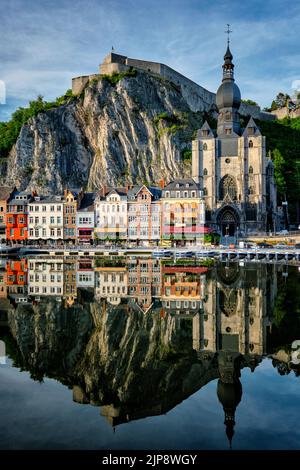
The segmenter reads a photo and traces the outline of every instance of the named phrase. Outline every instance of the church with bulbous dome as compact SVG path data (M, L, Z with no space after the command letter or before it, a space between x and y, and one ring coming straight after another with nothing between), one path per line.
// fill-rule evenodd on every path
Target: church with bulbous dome
M274 166L271 160L266 155L266 138L262 135L258 126L252 117L242 129L239 110L241 103L241 93L234 79L234 69L233 58L228 42L227 49L224 56L223 73L223 79L216 95L216 103L218 110L217 130L212 130L207 122L198 130L196 138L192 144L192 175L195 181L199 183L204 195L206 204L206 224L215 230L219 231L221 235L235 237L256 232L274 231L276 227L276 189L274 177Z

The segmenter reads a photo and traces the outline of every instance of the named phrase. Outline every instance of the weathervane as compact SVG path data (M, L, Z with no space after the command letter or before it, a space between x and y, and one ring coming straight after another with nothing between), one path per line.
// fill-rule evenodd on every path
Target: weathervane
M232 30L230 30L230 24L227 24L227 30L224 32L228 35L227 42L229 46L230 40L230 33L232 33Z

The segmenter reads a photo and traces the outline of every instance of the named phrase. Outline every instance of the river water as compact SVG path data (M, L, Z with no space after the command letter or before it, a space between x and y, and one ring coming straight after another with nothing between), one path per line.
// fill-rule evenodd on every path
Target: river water
M89 259L37 259L5 260L0 271L0 338L1 342L0 387L1 449L229 449L300 449L300 410L299 403L300 381L300 302L299 288L300 274L297 267L282 265L223 263L212 268L166 263L150 259L130 259L98 264Z

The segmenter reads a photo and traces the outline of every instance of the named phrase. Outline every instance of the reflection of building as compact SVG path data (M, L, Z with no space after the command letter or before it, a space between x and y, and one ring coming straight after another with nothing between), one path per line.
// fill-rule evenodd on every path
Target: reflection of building
M75 257L67 257L64 262L64 273L63 294L65 301L65 305L69 307L74 303L77 297L76 271L76 267L77 261Z
M23 259L13 260L6 260L6 273L7 295L12 301L16 303L27 303L28 299L27 291L28 269L28 265L27 261L24 257Z
M63 295L64 287L64 259L61 257L56 257L52 259L37 257L29 259L28 280L28 291L30 295L38 297L43 296L51 296L60 297Z
M276 276L275 267L264 264L254 266L250 265L242 269L235 263L227 266L223 264L216 271L216 278L211 277L207 279L206 288L206 297L203 307L203 316L199 325L199 332L195 332L195 337L200 337L205 340L197 348L211 351L226 350L236 351L245 354L252 354L263 355L266 351L266 336L271 324L270 314L273 310L276 296ZM256 277L259 269L260 275Z
M128 274L127 269L124 265L124 267L107 267L95 268L95 298L98 300L105 298L111 304L118 305L121 301L121 299L127 297L128 281Z
M167 313L171 313L187 315L193 315L203 308L203 300L205 296L205 288L206 278L205 274L208 270L204 267L184 266L164 266L162 269L162 303L163 307Z
M128 260L127 264L128 272L128 295L135 300L135 301L142 309L145 313L150 308L153 302L153 297L160 297L161 293L161 265L160 260L149 258L133 258Z
M83 259L79 259L77 265L77 271L76 275L77 283L77 287L81 287L92 288L94 289L95 285L95 273L93 267L93 263L91 258L85 258Z

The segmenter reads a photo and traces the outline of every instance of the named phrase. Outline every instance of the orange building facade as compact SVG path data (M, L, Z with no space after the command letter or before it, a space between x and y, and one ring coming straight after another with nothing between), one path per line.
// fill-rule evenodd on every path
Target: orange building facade
M9 243L14 244L22 243L26 243L28 236L28 204L32 198L30 194L23 193L19 193L7 204L6 223L6 238Z

